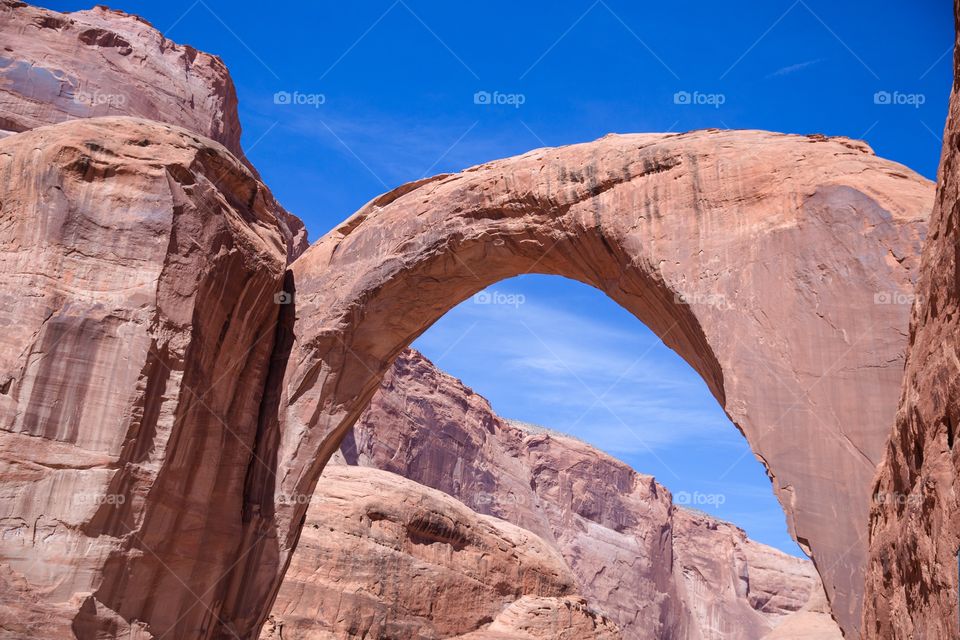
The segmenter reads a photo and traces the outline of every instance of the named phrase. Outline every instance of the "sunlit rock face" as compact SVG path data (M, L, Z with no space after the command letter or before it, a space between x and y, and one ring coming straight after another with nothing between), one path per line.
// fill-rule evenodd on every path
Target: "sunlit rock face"
M137 16L99 6L90 10L62 13L28 5L18 0L0 0L0 137L72 119L108 116L133 116L179 126L220 143L257 173L245 158L240 145L241 127L238 116L236 90L227 68L218 57L169 40L145 20ZM307 248L307 235L304 224L277 205L273 206L289 248L288 257L292 260Z
M594 285L639 317L694 367L767 467L793 533L817 561L835 615L850 635L857 633L866 556L866 525L873 477L894 414L906 345L907 307L896 302L911 295L932 198L931 183L852 140L749 131L609 136L592 143L540 150L400 187L376 199L304 253L306 234L242 160L233 88L219 60L171 42L139 18L107 10L61 14L0 0L0 244L0 298L0 442L3 537L0 541L1 612L5 634L199 638L254 637L268 614L303 526L306 504L324 467L404 346L457 302L497 280L524 272L556 273ZM563 503L568 480L549 470L559 450L542 433L536 454L546 460L534 494L585 528L643 528L588 498L584 506ZM616 472L624 508L670 511L652 479ZM573 549L581 530L556 533L556 513L546 508L518 526ZM909 601L924 601L949 575L915 577L902 562L903 584L919 584ZM652 601L645 616L666 609L660 627L689 624L667 604ZM666 554L662 536L644 538L642 553ZM655 574L655 582L680 589L674 575Z
M261 638L308 639L335 638L445 638L477 630L497 618L505 608L524 596L558 597L574 593L574 579L560 554L538 536L497 518L478 514L451 497L385 471L339 466L326 473L323 489L312 498L310 516L303 531L296 560L288 571L280 599Z
M574 597L552 598L525 596L503 610L491 624L484 629L457 637L453 640L618 640L622 637L617 628L607 619L588 607L583 599Z
M233 154L242 157L236 91L227 69L219 58L170 41L142 18L103 7L66 14L31 6L17 0L1 0L0 5L0 32L4 38L0 56L0 128L14 133L71 119L104 116L130 115L181 126L225 145Z
M496 281L524 273L557 274L595 286L641 320L695 369L768 470L792 534L816 563L835 616L852 637L860 623L871 487L894 414L907 342L908 308L935 185L901 165L876 157L865 144L847 139L747 131L706 130L679 134L611 135L590 143L543 149L405 185L374 200L310 248L291 265L297 288L295 346L286 374L275 448L279 497L312 492L324 464L365 407L394 358L447 310ZM291 503L276 506L277 539L269 544L287 558L305 513L305 506ZM267 565L243 568L255 590L272 594L282 577Z
M960 637L959 576L960 568L960 445L956 444L960 413L960 260L957 255L960 244L960 105L960 48L954 47L954 81L944 135L936 202L923 258L911 323L909 352L899 410L876 483L870 523L870 562L867 574L863 637L877 640L895 638L951 639ZM955 4L955 13L960 16L960 3Z
M417 594L429 593L431 614L442 620L455 602L462 620L477 625L477 633L466 638L499 638L506 628L521 629L518 611L539 621L580 620L599 639L616 627L619 637L632 640L759 639L801 613L821 625L819 640L839 638L839 630L824 608L808 611L808 604L823 592L812 564L749 540L742 530L705 514L675 506L668 491L655 480L573 438L499 418L485 399L410 350L396 360L370 405L323 476L307 516L304 534L273 609L269 630L274 638L281 627L285 638L360 638L424 637L422 616L407 600ZM416 551L388 549L394 563L385 563L375 543L378 535L363 529L364 517L352 517L348 526L329 504L342 500L346 480L375 496L356 499L357 509L378 511L367 504L412 502L408 495L434 496L437 489L457 498L456 506L523 527L533 539L556 550L573 581L568 591L582 597L582 607L566 604L558 610L556 600L504 607L524 594L514 592L496 600L498 612L492 624L475 624L490 615L490 599L456 598L434 566L417 565ZM381 469L407 477L387 481ZM535 628L514 637L539 637ZM449 557L471 558L472 548ZM398 593L385 585L410 585ZM337 606L318 606L333 597ZM396 634L404 624L409 634ZM380 489L364 489L370 481ZM389 569L389 578L375 573Z

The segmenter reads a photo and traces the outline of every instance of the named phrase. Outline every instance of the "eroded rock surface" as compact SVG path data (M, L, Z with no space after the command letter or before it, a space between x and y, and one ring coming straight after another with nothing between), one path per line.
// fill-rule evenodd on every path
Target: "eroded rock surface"
M843 640L844 637L831 614L829 605L822 590L816 590L802 609L786 616L774 629L764 636L762 640Z
M108 116L133 116L179 126L221 143L257 174L242 152L235 86L226 67L218 57L169 40L143 18L101 6L89 10L61 13L28 5L18 0L0 0L0 139L6 135L72 119ZM274 206L289 248L290 261L308 248L306 228L296 216Z
M675 560L674 573L683 616L683 633L675 637L687 640L724 640L728 638L764 638L770 630L782 624L787 617L805 606L814 592L823 590L820 581L811 563L788 555L748 539L744 531L733 525L716 519L704 513L676 507L670 523ZM833 632L840 633L834 622Z
M573 438L499 418L486 400L412 350L397 359L368 408L321 479L318 494L329 494L327 474L334 473L332 486L339 486L344 462L368 468L377 482L376 469L384 469L455 497L480 513L495 515L534 532L562 556L586 608L597 613L628 640L689 640L758 639L805 607L822 588L811 563L749 540L741 529L697 512L674 506L669 492L653 479ZM273 620L299 620L297 635L283 637L323 638L334 630L328 616L311 604L315 599L300 594L328 587L327 561L299 547L273 611ZM540 607L520 607L470 638L494 638L508 626L519 628L515 615L540 611ZM308 511L306 532L343 528L335 516L315 505ZM397 638L381 629L355 626L357 636L338 626L338 638ZM367 617L383 617L390 603L359 602ZM357 570L359 585L344 589L351 594L381 583L374 577ZM407 583L412 579L429 580L429 572L413 571L415 579L398 572L385 583ZM411 615L402 600L388 616L398 625ZM542 615L530 615L539 622L556 619L558 602L548 602ZM438 599L447 595L422 586L414 591L436 593ZM449 603L435 599L437 611L445 611ZM596 621L599 638L607 625ZM362 484L363 472L350 477ZM840 632L827 614L835 635Z
M145 20L137 16L99 6L90 10L62 13L28 5L17 0L1 0L0 5L0 34L4 43L0 55L0 128L14 133L75 118L128 115L178 125L222 143L237 157L242 157L236 91L226 67L219 58L170 41Z
M248 170L207 134L240 153L229 78L215 59L169 42L138 18L106 10L61 14L2 0L0 22L5 46L0 64L0 130L18 132L0 139L0 169L10 176L0 195L4 311L17 325L0 339L0 451L9 466L3 470L5 588L30 588L24 601L74 612L73 630L84 637L105 633L219 637L255 634L279 585L303 521L305 506L324 465L376 389L380 378L403 347L453 305L496 280L531 271L568 276L595 285L643 320L696 369L767 466L793 533L819 563L835 613L850 633L857 631L865 552L864 530L871 480L892 415L903 359L906 306L884 302L910 296L932 191L928 182L852 140L751 132L701 132L612 136L584 145L546 149L406 185L376 199L298 259L284 288L295 291L297 324L257 305L280 287L284 265L301 251L306 237ZM189 131L126 120L40 125L99 114L131 114L185 126ZM63 495L83 495L82 505L65 502Z
M339 465L325 473L323 487L314 495L295 561L291 566L263 638L314 640L330 638L445 638L479 629L498 617L505 608L523 596L555 597L573 593L574 579L557 550L530 532L493 517L479 515L451 497L388 472Z
M672 502L669 493L654 480L576 440L500 419L492 410L487 400L440 370L415 351L406 351L398 358L373 401L343 445L342 458L349 463L385 469L450 494L479 512L494 515L534 532L552 543L565 557L578 581L578 592L611 617L628 637L671 637L683 616L672 574L673 559L670 526Z
M911 638L942 640L960 638L960 611L958 607L960 556L960 447L956 443L960 412L960 217L960 47L954 46L954 80L944 135L936 201L923 258L910 327L910 348L898 414L876 482L870 529L870 562L866 584L863 637L872 639ZM955 3L955 15L960 16L960 3Z
M456 640L620 640L622 636L616 626L606 618L589 608L585 600L574 597L553 598L525 596L509 606L485 629L460 636Z
M223 591L220 578L236 557L241 525L245 477L258 431L258 417L282 307L273 302L283 283L287 252L273 197L245 166L220 145L173 126L130 118L97 118L38 128L0 140L0 469L0 580L6 608L29 613L3 618L4 637L57 637L54 628L71 628L78 638L139 636L141 626L155 636L199 637Z
M276 455L278 479L273 501L311 492L327 459L364 408L390 363L411 340L454 305L497 280L527 272L563 275L598 287L642 320L695 368L767 467L793 534L818 564L836 617L851 635L859 625L871 483L896 405L904 355L908 308L891 302L910 295L933 192L932 184L901 165L875 157L865 144L844 139L751 132L698 131L685 134L612 135L591 143L537 151L404 186L378 198L310 248L292 266L297 288L296 349L286 376ZM306 508L294 502L276 507L278 538L267 543L287 558ZM277 590L281 574L262 564L244 568L258 593Z

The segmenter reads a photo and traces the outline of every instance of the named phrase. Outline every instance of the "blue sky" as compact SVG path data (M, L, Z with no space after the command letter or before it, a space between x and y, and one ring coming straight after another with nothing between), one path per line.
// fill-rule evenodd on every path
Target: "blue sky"
M713 126L841 135L864 139L878 152L935 179L951 77L952 9L948 0L853 2L810 0L631 2L611 0L458 3L411 0L247 3L216 0L116 0L112 6L142 15L173 39L222 56L237 82L246 151L282 203L305 220L314 240L374 196L404 182L545 146L587 141L611 132L680 131ZM676 494L708 496L703 507L744 527L754 538L797 554L763 471L693 371L635 319L595 290L558 278L528 276L497 284L492 289L523 304L462 304L430 329L417 344L431 359L489 398L501 414L572 432L658 478ZM88 8L89 2L45 0L38 3L57 10Z

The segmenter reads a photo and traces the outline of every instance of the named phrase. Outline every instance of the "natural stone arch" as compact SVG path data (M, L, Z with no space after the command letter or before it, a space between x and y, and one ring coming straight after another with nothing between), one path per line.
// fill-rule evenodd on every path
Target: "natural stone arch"
M494 282L526 272L562 275L595 286L637 316L697 370L768 471L793 535L815 560L837 617L849 635L858 628L870 483L895 411L905 349L910 295L934 185L901 165L875 157L865 144L840 138L710 130L685 134L608 136L593 143L546 149L409 184L376 199L312 247L292 265L296 313L292 350L278 399L279 422L259 438L258 458L268 466L248 475L247 510L264 518L251 518L249 541L270 530L269 541L238 564L223 613L240 629L261 623L299 533L306 506L297 496L310 495L327 460L368 402L390 361L451 307Z

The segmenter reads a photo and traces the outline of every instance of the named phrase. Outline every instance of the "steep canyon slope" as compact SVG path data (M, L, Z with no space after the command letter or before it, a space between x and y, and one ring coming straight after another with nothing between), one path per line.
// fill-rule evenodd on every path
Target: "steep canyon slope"
M749 540L740 528L673 504L670 492L653 479L575 439L502 419L491 410L489 402L415 352L407 351L395 362L370 405L330 465L317 490L323 502L308 511L306 530L343 530L324 508L329 487L342 483L343 463L369 468L373 479L383 478L372 469L383 469L454 496L473 510L525 528L557 550L570 570L576 594L618 626L625 640L761 638L821 595L822 587L811 564ZM309 547L298 549L273 611L274 623L284 621L302 631L285 637L322 638L336 626L330 612L320 613L306 594L315 589L356 591L329 567L340 554L331 537L321 545L313 533ZM392 611L383 603L358 607L354 618L394 615L397 623L410 614L401 602ZM839 631L827 613L816 619L833 632L818 635L823 639L839 637ZM358 574L358 581L369 589L376 580ZM378 635L363 627L371 639L391 637L385 629ZM354 473L355 482L363 482L364 474ZM474 601L456 601L464 609Z
M496 280L527 271L564 275L595 285L638 316L693 366L766 464L793 533L814 556L834 612L848 633L859 627L870 486L896 408L908 315L906 306L881 302L911 295L932 195L932 184L854 140L750 131L610 136L588 144L541 150L397 188L374 201L307 251L304 225L281 208L241 154L234 88L220 60L169 41L140 18L105 9L63 14L0 0L0 176L0 320L0 581L3 633L57 637L256 637L300 535L307 502L324 467L404 347L449 307ZM493 622L508 626L543 609L590 619L575 593L556 597L528 593ZM575 541L578 531L559 532L544 513L513 520L509 505L498 516L544 538ZM618 527L616 516L595 503L577 517ZM296 295L291 305L274 304L281 289ZM545 477L542 492L565 486ZM536 455L558 456L548 441ZM651 537L650 554L664 546Z
M910 347L898 414L875 485L870 527L870 554L865 593L863 638L880 640L908 638L951 639L960 637L960 475L960 446L955 445L960 421L960 83L960 47L954 47L954 84L944 133L936 202L923 255L910 329ZM960 39L960 1L954 5Z

